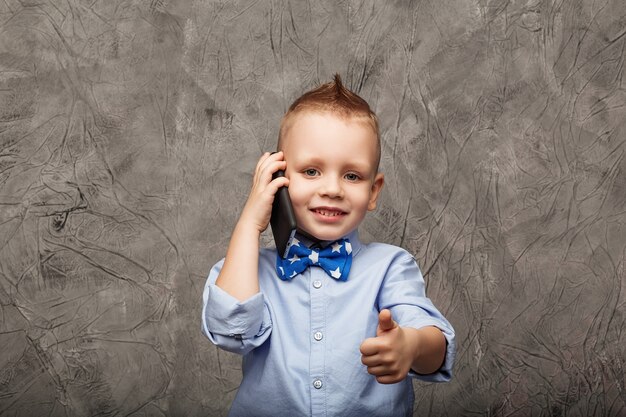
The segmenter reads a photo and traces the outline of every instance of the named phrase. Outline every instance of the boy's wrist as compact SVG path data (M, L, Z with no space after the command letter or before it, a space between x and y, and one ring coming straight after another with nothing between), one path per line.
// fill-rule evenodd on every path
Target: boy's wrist
M236 226L236 233L253 237L259 239L262 232L263 231L258 229L261 228L253 221L246 218L243 215L239 220Z
M443 365L445 358L445 348L446 344L443 332L435 326L428 326L417 329L413 329L412 335L414 344L413 347L413 361L411 369L418 374L427 375L435 372Z
M410 328L402 328L405 334L405 338L407 338L408 344L410 348L411 366L410 365L411 370L416 371L421 358L421 351L420 347L422 338L419 329Z

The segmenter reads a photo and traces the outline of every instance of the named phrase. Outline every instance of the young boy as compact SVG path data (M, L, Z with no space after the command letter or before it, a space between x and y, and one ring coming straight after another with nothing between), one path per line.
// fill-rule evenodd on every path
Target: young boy
M430 381L446 381L450 379L455 350L453 328L425 295L424 281L414 258L401 248L380 243L362 244L356 230L368 211L374 210L384 182L384 174L377 172L381 153L377 118L364 100L344 87L336 74L335 80L307 93L294 102L282 120L277 154L265 153L258 162L250 195L233 233L225 258L211 269L203 295L203 330L212 342L229 351L243 354L243 379L230 411L230 416L411 416L413 405L412 377ZM275 193L281 186L288 186L299 229L286 260L280 257L275 249L259 249L259 237L268 225ZM285 177L271 178L276 170L285 170Z

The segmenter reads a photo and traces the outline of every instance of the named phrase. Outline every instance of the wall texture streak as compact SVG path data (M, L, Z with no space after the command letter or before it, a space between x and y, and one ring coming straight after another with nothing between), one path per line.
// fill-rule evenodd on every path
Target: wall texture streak
M240 357L216 349L200 332L201 293L209 268L224 255L231 231L246 199L257 157L275 147L280 118L291 102L304 91L340 73L348 86L367 99L380 117L383 146L382 168L387 180L380 206L361 227L361 238L401 245L414 254L426 277L429 295L457 329L458 355L454 381L444 384L415 383L415 415L470 416L626 416L626 300L624 264L626 257L626 92L625 88L626 4L623 0L221 1L179 0L5 0L0 3L0 416L220 416L226 413L241 379Z

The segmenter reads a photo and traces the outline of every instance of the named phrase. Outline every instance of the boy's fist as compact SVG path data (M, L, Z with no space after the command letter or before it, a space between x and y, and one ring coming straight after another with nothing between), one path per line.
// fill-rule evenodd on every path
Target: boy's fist
M405 379L410 369L414 356L403 329L394 321L390 310L385 309L379 312L379 321L376 334L376 337L366 339L360 346L360 351L362 355L362 363L367 366L368 373L375 376L378 382L384 384L390 384L399 382Z

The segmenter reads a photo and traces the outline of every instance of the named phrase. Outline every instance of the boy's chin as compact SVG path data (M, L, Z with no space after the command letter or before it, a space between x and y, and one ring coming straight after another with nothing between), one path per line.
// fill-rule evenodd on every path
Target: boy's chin
M313 232L302 229L298 229L304 235L319 241L333 241L338 240L344 237L351 232L344 233L340 231L317 231Z

